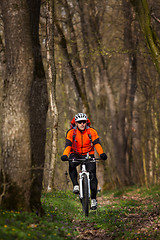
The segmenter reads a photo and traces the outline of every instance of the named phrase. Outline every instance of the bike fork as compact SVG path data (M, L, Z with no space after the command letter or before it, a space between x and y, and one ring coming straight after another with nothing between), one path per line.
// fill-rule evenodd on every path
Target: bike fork
M79 182L80 188L80 199L84 198L83 197L83 187L82 183L83 179L83 175L86 174L87 175L88 183L88 198L90 198L90 182L89 173L87 172L85 173L79 173L80 178Z

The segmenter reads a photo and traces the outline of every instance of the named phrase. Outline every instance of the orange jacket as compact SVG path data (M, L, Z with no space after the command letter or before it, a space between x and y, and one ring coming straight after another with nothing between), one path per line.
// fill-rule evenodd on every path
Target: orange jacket
M91 128L86 129L83 131L82 132L77 129L73 129L75 128L68 130L66 137L66 144L65 149L63 153L63 155L65 155L69 156L69 154L75 152L75 153L79 153L81 155L85 155L89 152L90 156L92 154L94 154L94 147L95 147L99 155L104 152L103 151L103 150L99 140L99 137L97 132L95 129ZM91 139L90 141L89 134L91 135ZM91 141L92 139L92 143Z

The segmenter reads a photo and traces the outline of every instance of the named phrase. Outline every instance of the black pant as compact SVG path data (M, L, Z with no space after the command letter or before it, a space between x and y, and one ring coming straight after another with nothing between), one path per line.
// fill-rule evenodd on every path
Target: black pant
M96 199L97 191L97 187L98 183L96 175L96 163L94 162L87 162L86 165L86 170L89 172L90 176L91 193L91 199ZM73 186L78 185L79 185L77 179L77 171L76 167L81 163L71 162L70 160L69 165L69 174L73 184ZM76 158L78 159L86 157L83 155L79 155L72 153L74 154L71 154L69 158L71 159ZM91 157L94 157L92 154Z

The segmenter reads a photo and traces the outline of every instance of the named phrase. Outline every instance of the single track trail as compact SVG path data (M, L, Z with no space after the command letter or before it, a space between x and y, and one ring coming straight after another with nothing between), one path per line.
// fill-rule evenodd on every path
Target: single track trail
M160 197L157 193L157 199L152 198L148 195L143 197L136 191L132 191L116 197L114 195L106 196L100 196L97 198L98 202L98 209L93 213L91 210L89 217L84 220L75 221L75 227L78 233L74 240L88 240L90 239L95 240L99 240L126 239L134 239L138 240L142 239L150 239L148 240L156 239L160 239L160 216L159 205L157 201ZM127 232L131 231L133 232L133 238L131 236L127 237ZM99 222L99 219L101 215L104 217L104 222L102 218L101 220L102 226ZM104 211L109 216L105 217ZM107 210L105 209L107 205ZM111 221L110 225L108 223ZM104 226L106 222L106 227Z

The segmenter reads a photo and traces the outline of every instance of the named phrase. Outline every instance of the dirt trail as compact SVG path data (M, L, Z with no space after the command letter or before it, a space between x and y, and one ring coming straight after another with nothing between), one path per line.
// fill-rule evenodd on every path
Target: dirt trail
M104 230L100 228L97 228L96 223L94 222L90 223L86 223L82 221L80 221L75 223L79 227L76 227L76 229L79 233L79 235L73 240L109 240L113 239L112 237L108 235L108 233ZM100 207L102 206L111 204L112 201L109 199L105 197L99 197L97 198L98 204L99 208Z
M140 210L138 206L134 208L135 211L128 214L127 216L121 217L122 221L131 220L132 224L132 226L137 233L144 233L146 236L150 233L147 231L154 231L152 232L160 231L160 221L159 217L160 213L159 207L156 206L155 201L154 203L152 199L145 198L141 198L137 191L134 195L133 192L130 194L128 194L119 198L116 198L116 202L117 204L120 199L120 198L126 200L135 200L139 202L144 206L143 210ZM92 223L88 223L81 221L75 223L76 227L76 229L79 233L79 235L73 240L111 240L116 238L104 230L100 228L97 228L97 224L93 222ZM107 197L102 196L97 198L99 207L106 205L113 205L113 202L115 202L115 198L113 196ZM154 210L152 211L148 211L147 208L148 204L152 204L154 206Z
M75 238L73 239L79 240L83 240L81 239L86 240L111 240L112 238L108 236L107 232L106 231L102 229L98 229L95 227L95 223L86 223L88 224L81 222L79 222L79 226L77 228L78 233L79 231L79 235Z

